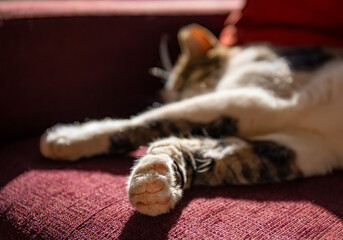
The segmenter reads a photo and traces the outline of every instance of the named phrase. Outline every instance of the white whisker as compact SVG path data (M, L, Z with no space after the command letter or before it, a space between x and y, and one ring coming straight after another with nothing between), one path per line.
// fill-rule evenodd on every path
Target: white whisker
M171 71L173 67L170 56L168 48L168 36L165 34L164 34L161 39L159 47L160 53L161 62L164 69L168 70L166 71Z

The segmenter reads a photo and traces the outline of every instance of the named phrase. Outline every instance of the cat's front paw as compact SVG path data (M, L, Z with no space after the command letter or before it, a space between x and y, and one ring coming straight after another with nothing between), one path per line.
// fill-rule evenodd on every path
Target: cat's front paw
M173 160L167 155L148 155L139 160L138 164L133 169L129 181L128 186L129 200L133 207L140 212L147 215L154 216L169 212L181 198L183 191L180 186L176 184L175 171L172 166Z
M72 124L58 125L47 130L40 140L40 149L43 156L54 159L74 161L83 157L88 157L109 152L111 147L110 136L123 128L128 121L122 120L117 120L105 119L103 120L95 120L79 124L78 123Z
M40 150L43 156L53 159L63 160L67 160L71 161L76 160L80 157L81 153L78 145L82 142L82 138L80 128L78 125L58 125L49 129L41 136L40 143Z

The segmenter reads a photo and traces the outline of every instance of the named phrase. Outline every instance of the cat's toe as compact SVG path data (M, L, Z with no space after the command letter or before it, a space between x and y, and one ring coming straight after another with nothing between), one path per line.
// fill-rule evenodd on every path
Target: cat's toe
M45 133L41 136L40 141L40 151L43 156L47 157L52 158L52 152L51 145L50 145L48 140L47 133Z
M135 167L132 172L129 181L128 189L130 202L135 209L144 214L154 216L169 212L175 205L182 196L182 189L174 184L175 180L173 176L174 173L172 169L170 161L173 161L167 156L150 156L148 155L142 159ZM167 158L167 162L164 158Z

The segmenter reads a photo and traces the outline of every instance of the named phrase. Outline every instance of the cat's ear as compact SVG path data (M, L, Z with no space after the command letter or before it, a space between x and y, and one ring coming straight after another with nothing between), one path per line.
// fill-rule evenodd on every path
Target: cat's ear
M217 44L218 40L209 30L199 25L195 24L191 24L181 29L178 34L178 38L179 44L181 48L182 53L188 54L191 58L195 58L203 56L211 49Z

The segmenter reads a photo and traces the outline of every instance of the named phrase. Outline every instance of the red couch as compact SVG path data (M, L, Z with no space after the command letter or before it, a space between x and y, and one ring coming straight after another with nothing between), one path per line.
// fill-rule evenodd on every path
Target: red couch
M166 8L151 1L148 9L145 5L117 5L112 2L76 2L67 4L52 2L46 4L9 2L0 3L0 110L0 135L1 139L0 154L0 239L163 239L167 238L188 239L295 239L305 238L343 239L343 173L339 172L326 177L319 177L278 184L247 186L197 187L186 191L183 199L171 213L156 217L150 217L139 214L130 206L126 194L126 179L134 158L130 156L101 156L72 163L51 161L42 157L38 150L39 135L48 127L58 122L82 121L86 118L102 118L108 116L125 117L140 111L158 99L156 93L162 83L148 75L148 68L160 65L158 46L162 34L169 34L172 59L176 58L178 50L175 38L177 30L183 25L196 22L219 34L228 11L239 6L240 1L223 1L227 9L213 5L195 6L190 0L186 6L170 5Z

